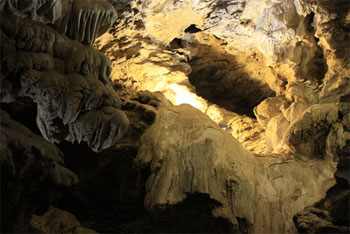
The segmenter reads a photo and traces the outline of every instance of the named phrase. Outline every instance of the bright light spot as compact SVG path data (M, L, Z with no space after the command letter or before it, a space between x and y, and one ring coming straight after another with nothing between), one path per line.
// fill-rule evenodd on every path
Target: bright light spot
M224 126L220 128L224 129L222 130L226 130L226 127Z
M214 104L212 105L210 105L206 112L207 115L215 122L220 125L224 120L224 115L222 111L219 106L218 106Z
M207 102L203 99L190 91L186 86L181 86L176 84L172 84L167 86L167 90L162 92L164 93L164 94L174 105L189 104L205 113L205 112L207 108Z

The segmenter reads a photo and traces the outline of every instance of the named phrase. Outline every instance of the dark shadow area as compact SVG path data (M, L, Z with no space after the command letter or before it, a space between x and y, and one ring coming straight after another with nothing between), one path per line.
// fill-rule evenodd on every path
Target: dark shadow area
M32 132L37 134L41 136L41 133L37 126L36 122L37 108L37 104L33 102L33 100L29 98L23 97L19 97L15 102L9 103L1 103L0 107L10 115L12 119L22 124L31 130Z
M216 50L213 46L202 44L194 45L199 52L194 56L190 62L192 72L189 76L190 83L196 87L197 94L210 102L218 105L230 111L243 115L254 117L253 108L266 98L276 95L270 88L265 81L266 66L264 62L256 53L242 54L243 58L237 58L236 56ZM246 69L249 65L249 71Z
M54 206L67 211L75 215L80 222L82 226L92 229L100 233L235 233L231 223L225 219L212 217L212 209L216 206L222 205L211 199L205 194L195 194L189 195L183 202L160 213L154 214L149 214L144 207L145 187L146 181L150 174L148 170L142 170L134 168L132 162L137 153L137 149L125 148L120 150L110 149L98 154L90 151L86 145L82 145L63 143L60 146L61 150L65 152L66 157L65 166L73 171L79 176L80 182L62 197ZM250 226L245 220L239 220L240 228L242 228L241 233L248 233Z
M326 197L315 205L314 207L308 207L302 212L294 216L293 220L299 233L349 233L350 229L350 195L349 184L345 185L343 181L337 179L337 184L327 191Z
M62 142L59 146L65 156L65 166L74 172L79 178L79 183L67 192L60 201L57 202L56 206L75 215L84 227L92 229L100 233L125 233L122 226L132 223L144 218L147 214L143 205L145 194L145 185L149 172L134 167L133 162L137 154L139 144L139 140L144 131L154 122L155 113L146 110L142 104L147 104L152 100L152 96L147 92L141 92L132 100L122 102L122 110L127 114L130 124L127 132L119 142L114 146L97 154L91 150L85 142L78 144L74 144L66 142Z
M79 183L63 196L61 200L57 202L56 207L67 211L75 215L80 222L82 226L92 229L100 233L124 233L122 226L143 218L146 214L143 203L145 193L144 189L145 181L148 177L145 171L133 168L133 160L137 153L137 149L130 147L106 150L98 154L91 151L86 144L76 145L78 144L62 143L59 148L66 154L65 162L65 166L73 171L79 178Z
M315 42L316 49L312 58L307 64L305 64L307 71L305 75L307 79L308 79L312 78L317 79L318 84L322 83L326 73L327 73L328 69L327 61L324 57L324 53L322 48L318 45L319 40L320 39L314 36L313 38ZM316 30L313 26L314 24L314 20L315 14L312 12L306 16L304 20L305 27L307 32L313 35L315 35ZM298 42L297 45L298 47Z
M156 233L233 233L234 231L231 223L223 218L217 218L213 217L212 213L212 209L216 206L220 206L221 204L209 198L208 194L201 194L198 193L194 194L189 194L183 202L172 207L153 218L153 221L156 228Z
M338 164L337 165L337 169L335 173L336 184L327 191L326 197L312 207L308 207L303 211L294 216L293 220L300 234L301 233L350 233L350 155L350 141L347 141L345 147L335 149L335 153L337 157ZM348 110L345 105L340 105L339 118L341 122Z
M0 202L1 210L0 215L1 219L0 224L0 233L23 233L28 231L29 225L29 220L32 214L35 213L41 215L45 212L52 199L58 192L54 193L50 191L51 185L45 182L40 183L39 178L33 173L35 175L26 176L25 178L15 175L13 171L8 169L8 166L3 164L3 161L0 165L0 177L1 183ZM19 150L16 146L11 146L12 150L15 155L14 163L19 164L20 169L24 167L24 164L28 155L23 150ZM36 192L40 190L40 193Z
M183 40L182 40L178 38L174 38L169 44L169 48L174 49L184 48Z
M196 33L202 31L201 29L197 28L195 24L191 24L188 28L185 29L185 32L188 33Z
M350 190L349 181L339 177L335 175L337 184L333 187L327 191L326 198L319 202L316 207L328 211L331 218L332 224L336 226L346 226L350 227Z
M309 69L308 77L316 77L319 85L320 84L321 84L328 70L328 66L325 58L324 57L323 49L317 44L315 54L311 61L307 64L307 66ZM315 37L316 44L319 40L319 39Z

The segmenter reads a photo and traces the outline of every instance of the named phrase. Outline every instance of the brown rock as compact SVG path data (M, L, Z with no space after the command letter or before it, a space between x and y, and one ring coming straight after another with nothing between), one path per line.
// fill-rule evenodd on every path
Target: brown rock
M42 216L38 216L34 215L30 222L31 227L38 233L94 233L98 233L93 230L87 228L81 227L79 222L75 216L66 211L61 210L54 207L50 206L48 211Z

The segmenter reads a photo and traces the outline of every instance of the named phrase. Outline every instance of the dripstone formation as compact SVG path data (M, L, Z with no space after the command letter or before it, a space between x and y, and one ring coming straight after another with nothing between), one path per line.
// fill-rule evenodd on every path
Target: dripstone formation
M349 205L350 161L350 5L348 1L295 0L277 1L251 0L242 1L196 0L164 1L140 0L47 0L33 1L5 0L0 3L1 21L0 43L1 51L0 95L1 105L1 232L72 233L238 233L346 233L350 231Z
M109 83L109 75L111 70L108 58L90 46L80 43L91 44L92 39L104 32L116 17L116 12L112 6L102 0L100 4L95 1L88 2L74 1L65 8L60 5L69 3L57 1L55 5L52 1L40 4L8 1L3 7L1 24L2 30L1 42L2 50L2 73L1 100L8 103L14 101L19 97L30 97L37 105L37 124L43 136L51 142L59 142L63 140L82 142L86 141L93 150L100 151L107 148L116 143L127 129L128 121L125 115L120 110L120 100ZM17 11L32 12L37 13L30 16L34 18L17 16ZM60 33L66 33L70 37L79 41L69 39ZM68 14L69 20L58 20ZM53 24L54 27L48 26L41 22ZM50 17L51 22L45 22L46 17Z
M125 114L120 110L121 102L111 85L109 75L111 71L109 59L91 46L95 38L105 32L118 16L115 9L106 1L2 1L1 6L1 102L14 109L22 99L36 104L36 109L28 119L36 117L36 124L45 140L14 121L3 110L1 117L2 124L1 133L2 162L1 166L2 192L2 231L21 231L22 219L27 220L39 206L48 205L55 187L68 187L78 182L76 175L63 167L63 153L51 143L58 143L64 140L77 143L86 142L91 149L98 152L115 144L128 129L128 120ZM21 115L21 108L17 108L17 115Z

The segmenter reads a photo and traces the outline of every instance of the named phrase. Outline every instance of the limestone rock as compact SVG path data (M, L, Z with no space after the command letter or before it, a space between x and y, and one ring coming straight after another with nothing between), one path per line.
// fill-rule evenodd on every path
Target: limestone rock
M109 27L113 25L117 17L116 12L112 5L107 2L103 0L88 0L84 1L74 0L72 6L72 11L70 20L68 25L67 32L67 36L72 39L77 40L85 44L93 44L96 38L106 32Z
M229 113L223 118L227 121L222 121L224 122L218 125L223 127L221 128L229 133L242 144L243 147L255 155L263 156L267 155L271 156L270 152L268 151L265 139L265 131L259 124L256 119L243 115L239 115L231 112L220 111L224 113Z
M329 232L334 233L349 233L350 229L344 226L334 226L329 218L329 214L326 211L311 207L306 209L304 210L306 211L301 212L296 216L297 228L300 233L325 233Z
M275 97L271 98L267 98L256 107L254 109L254 113L257 118L257 119L261 126L266 128L267 125L272 118L282 113L282 110L285 109L285 105L287 105L287 99L286 101L284 97Z
M325 196L325 192L334 184L333 174L336 169L331 155L323 159L319 159L305 163L293 160L269 159L263 159L255 158L247 151L232 137L199 111L188 105L166 106L160 107L154 124L148 128L141 138L141 145L135 162L142 167L150 168L151 174L146 183L146 189L145 206L149 211L157 214L184 201L189 194L208 194L209 198L217 202L212 211L214 217L222 217L230 221L233 225L233 231L243 230L244 224L248 224L248 232L260 233L267 232L283 233L288 232L293 232L292 216L309 204L312 204ZM307 179L311 174L314 179Z
M85 46L76 41L72 41L61 35L56 31L45 25L11 15L7 15L7 20L2 20L1 24L4 29L1 33L2 47L8 53L3 55L2 60L6 65L2 67L1 101L12 102L18 97L29 97L38 105L37 124L44 137L51 142L60 142L64 140L81 142L85 140L94 151L101 151L115 144L126 131L128 124L127 118L120 108L120 99L113 89L109 82L109 75L111 70L108 58L90 46Z
M84 44L91 45L95 40L95 38L103 34L113 24L117 17L117 13L111 4L103 0L89 0L85 1L73 0L58 0L50 1L46 0L34 1L27 1L23 2L16 0L3 0L0 9L8 14L13 14L21 17L22 18L27 18L33 21L53 25L58 32L62 34L66 34L70 39L77 40Z
M286 131L288 132L284 136L284 142L289 146L293 147L293 152L298 151L298 155L304 155L310 157L317 155L324 155L326 146L325 145L326 142L325 139L328 134L330 130L331 125L337 121L338 117L338 112L337 107L332 104L321 104L317 105L313 105L302 114L299 118L294 121Z
M93 230L81 227L79 222L76 217L68 212L58 209L54 207L50 206L48 211L42 216L38 216L34 215L30 222L32 228L38 233L98 233Z
M304 210L300 212L294 217L294 221L299 232L308 233L318 233L322 232L341 233L348 233L350 229L349 228L349 219L350 213L348 208L349 204L349 189L348 184L342 182L338 180L337 185L333 187L327 192L327 196L319 202L313 206L305 208Z
M339 9L323 2L287 1L249 1L245 2L235 1L166 1L160 5L156 0L147 1L133 1L113 4L119 9L125 8L111 33L97 40L97 46L112 59L112 79L125 85L140 90L162 91L175 105L185 103L190 104L205 113L209 113L208 108L213 104L218 104L227 110L253 117L253 110L259 122L266 131L267 152L282 153L286 147L282 139L289 125L311 106L320 103L335 103L349 95L349 71L345 54L336 54L324 44L331 39L334 47L342 45L347 52L348 46L333 37L337 28L341 34L343 39L347 39L345 31L340 25L348 26L347 8ZM332 27L322 43L322 32ZM179 17L183 12L178 9L186 9L186 17ZM171 27L165 26L168 21L177 23Z
M185 232L197 232L213 226L207 231L269 233L293 233L297 231L348 231L344 206L348 201L350 137L350 88L349 45L350 9L346 1L264 0L235 1L203 0L160 1L156 0L109 0L112 5L104 1L53 0L27 1L6 0L0 2L1 20L1 55L0 88L1 102L6 102L13 107L19 99L28 98L37 103L37 124L46 139L60 144L66 156L69 168L74 170L82 181L78 188L71 190L65 199L66 209L75 202L68 202L73 197L95 214L92 218L75 208L73 213L87 225L90 221L100 232ZM199 217L196 223L206 223L200 228L189 228L190 216ZM117 11L119 17L112 28L95 42L98 52L91 45L115 20ZM65 231L73 231L79 225L73 218ZM153 95L145 90L160 92ZM130 163L136 156L135 167ZM58 226L54 224L50 226L57 231ZM201 111L195 110L186 104L190 104ZM113 91L117 88L121 98ZM39 225L48 232L46 225ZM178 223L185 227L175 228ZM143 199L147 212L143 209Z
M156 39L168 43L175 38L182 38L186 28L192 24L207 32L225 40L234 47L239 48L244 51L254 50L259 51L267 57L268 64L272 64L278 61L282 53L286 52L287 47L296 53L299 48L308 53L314 53L313 49L308 47L315 42L307 42L302 46L297 49L292 49L291 45L299 41L305 41L306 22L305 15L299 15L298 7L294 1L262 1L258 0L246 1L218 1L214 0L206 1L166 1L160 5L157 0L147 0L149 1L139 2L135 1L132 5L145 15L144 21L147 33ZM162 24L169 17L169 22L176 23L171 25L174 31L169 26L163 27ZM186 17L181 17L183 12L182 9L186 9ZM302 54L299 53L297 60L301 59ZM295 59L294 62L299 63Z
M271 74L265 66L263 57L260 53L250 52L244 54L225 48L225 41L203 33L193 25L186 29L183 40L178 38L172 41L166 46L159 42L148 38L143 21L143 16L135 10L131 10L132 5L115 3L117 8L124 6L126 10L120 14L120 17L112 30L96 40L95 46L111 58L112 64L111 79L121 87L138 90L160 91L175 105L186 103L196 107L212 118L217 114L226 116L224 121L216 122L230 131L232 125L236 128L232 132L244 146L257 153L265 154L267 150L264 141L264 130L255 124L260 129L256 131L248 125L254 122L253 115L253 107L265 98L274 95L274 93L264 79ZM225 108L211 108L215 105L219 105ZM209 65L214 72L207 72ZM250 129L254 137L248 137ZM248 122L241 128L241 122ZM260 139L258 140L246 140L249 139Z
M269 151L272 151L277 153L283 151L283 138L289 126L289 123L283 115L278 115L271 118L266 127L266 136L265 140Z
M112 79L121 86L142 90L162 91L174 105L185 103L192 105L213 119L221 129L238 139L243 146L263 161L288 160L281 171L292 174L291 178L299 177L288 170L303 171L317 161L326 164L336 170L334 160L339 161L336 177L348 181L347 167L349 147L347 120L348 116L349 82L348 50L349 6L340 1L333 3L325 1L213 1L164 1L148 0L144 1L113 2L121 14L113 30L96 41L96 45L112 59ZM181 145L174 139L175 143L167 143L163 140L173 136L186 138L182 142L192 142L191 138L177 133L161 136L150 145L149 141L157 136L157 121L171 116L160 110L155 124L148 129L154 137L145 133L141 139L145 141L137 161L146 167L149 163L154 171L147 183L146 207L153 211L177 204L185 199L187 190L207 193L206 182L189 189L189 182L165 165L186 165L178 161L191 161L187 150L172 149ZM261 231L262 222L271 223L261 216L255 221L248 219L255 231ZM282 186L277 176L274 181L252 183L269 185L277 187ZM210 148L203 150L202 155L215 155L207 143L201 143ZM269 232L284 232L272 225L263 231ZM165 135L169 123L163 123L159 129ZM305 191L299 188L291 197L297 197ZM222 203L221 199L209 194L209 198ZM270 202L261 203L257 209L263 209ZM301 205L292 212L298 212L305 208ZM285 184L293 184L295 179L287 180ZM209 168L212 164L204 163L203 168ZM257 120L253 119L253 109Z

